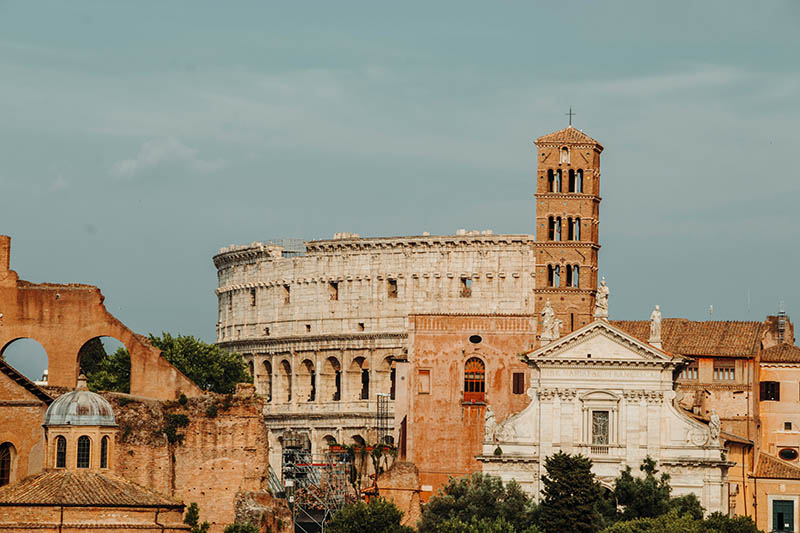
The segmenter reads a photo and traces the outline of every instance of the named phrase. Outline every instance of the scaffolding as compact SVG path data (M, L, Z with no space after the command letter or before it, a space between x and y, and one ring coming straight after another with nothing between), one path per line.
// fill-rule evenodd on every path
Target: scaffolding
M349 453L345 451L328 451L324 453L312 454L308 446L308 439L305 435L297 433L284 434L281 475L283 489L291 509L296 533L324 533L327 524L335 512L347 503L355 501L355 492L351 485L352 465Z
M376 433L377 439L377 444L381 445L382 444L393 445L393 440L390 429L390 420L389 405L390 395L386 393L378 393L377 396Z
M777 317L777 321L778 339L779 344L783 344L785 341L785 335L787 319L787 315L785 309L783 301L781 301L779 305L779 309Z

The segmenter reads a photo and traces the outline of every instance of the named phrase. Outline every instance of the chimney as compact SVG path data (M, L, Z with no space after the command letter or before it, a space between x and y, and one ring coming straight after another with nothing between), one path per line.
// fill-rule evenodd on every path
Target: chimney
M4 235L0 235L0 272L7 272L10 268L10 257L11 237Z

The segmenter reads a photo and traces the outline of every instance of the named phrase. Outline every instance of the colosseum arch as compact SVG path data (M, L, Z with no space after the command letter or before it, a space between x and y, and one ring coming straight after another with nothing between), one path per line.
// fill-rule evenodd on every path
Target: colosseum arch
M114 337L128 348L131 358L131 394L156 399L173 399L183 393L189 396L199 396L203 391L165 359L159 350L152 346L144 336L137 335L107 311L103 303L104 297L96 286L77 284L36 284L20 280L16 272L10 269L10 236L0 236L0 310L3 314L3 324L0 328L0 346L4 347L17 338L35 338L44 348L48 355L48 381L51 386L75 388L79 371L78 354L82 346L90 339L103 336Z
M323 362L323 368L321 373L320 396L321 401L340 401L342 397L342 374L341 365L338 358L330 356Z
M370 377L369 364L368 360L360 356L353 359L346 375L348 395L350 400L368 400L370 392Z
M304 359L299 366L297 374L297 380L296 389L298 402L312 402L316 401L316 374L313 362L309 359Z
M263 362L263 373L258 375L257 384L257 391L265 397L267 402L272 402L272 396L273 371L271 362L266 359Z
M282 403L289 403L292 399L292 374L291 363L286 359L282 359L279 365L277 380L276 389L273 393L273 398L275 402Z

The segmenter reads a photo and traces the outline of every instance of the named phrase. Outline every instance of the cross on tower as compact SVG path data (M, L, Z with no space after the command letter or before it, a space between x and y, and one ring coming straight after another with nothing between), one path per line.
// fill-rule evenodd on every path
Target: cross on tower
M571 127L572 123L572 117L577 114L573 112L571 107L570 105L569 112L565 115L569 116L569 124Z

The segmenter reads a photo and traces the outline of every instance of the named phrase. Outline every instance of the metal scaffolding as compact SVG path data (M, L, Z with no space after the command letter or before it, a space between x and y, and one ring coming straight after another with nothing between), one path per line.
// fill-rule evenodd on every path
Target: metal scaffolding
M393 440L390 429L390 416L389 407L390 395L386 393L377 393L377 400L376 430L377 440L377 444L393 444Z
M292 511L295 533L324 533L327 524L335 512L347 503L355 501L356 496L351 484L351 473L353 468L348 451L313 454L307 448L308 441L306 436L298 433L284 435L282 462L282 485Z

